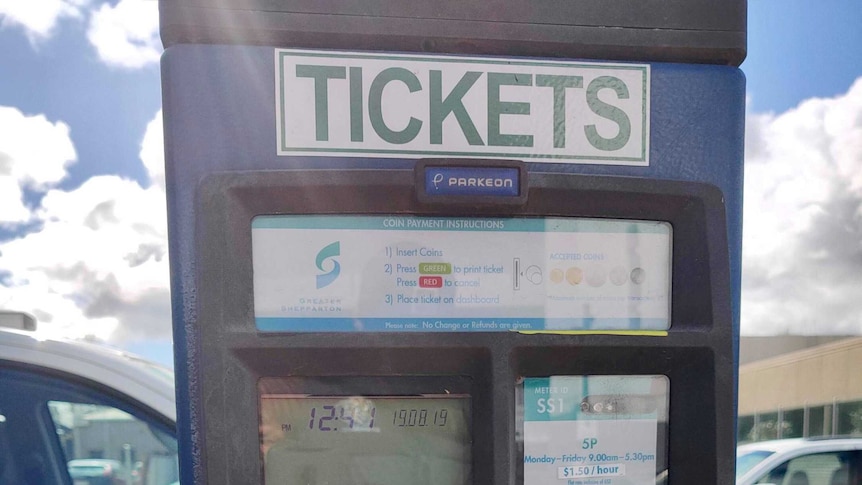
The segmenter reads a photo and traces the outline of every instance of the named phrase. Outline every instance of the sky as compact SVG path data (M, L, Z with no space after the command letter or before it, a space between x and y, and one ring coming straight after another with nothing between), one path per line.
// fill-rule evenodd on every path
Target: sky
M157 2L153 0L0 0L0 308L34 313L46 334L76 338L90 337L171 365L169 279L165 206ZM749 0L749 50L742 68L747 78L747 98L742 307L742 335L809 334L862 334L862 78L862 5L856 0Z

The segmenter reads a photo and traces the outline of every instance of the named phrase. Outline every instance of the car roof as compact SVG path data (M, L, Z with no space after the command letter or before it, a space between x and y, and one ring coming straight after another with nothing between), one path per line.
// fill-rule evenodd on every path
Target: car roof
M108 464L116 464L120 465L122 464L119 460L107 459L96 459L90 458L88 459L76 459L70 460L67 464L67 466L102 466Z
M741 445L737 448L738 454L741 454L752 451L761 451L780 452L798 447L806 440L800 439L784 439L782 440L775 440L758 442Z
M817 453L862 450L862 438L812 438L807 439L797 438L750 443L738 446L737 451L737 457L754 452L766 452L771 453L744 474L737 477L737 485L749 485L780 464L797 457Z
M0 361L16 362L76 376L108 387L148 407L173 423L176 418L173 372L169 369L129 353L88 342L47 338L37 331L23 331L0 328Z
M765 441L740 445L736 450L736 456L740 457L749 453L768 452L769 454L745 473L737 477L736 484L741 485L748 485L752 484L766 473L783 463L787 461L804 455L855 450L862 450L862 438L796 438L781 440Z
M790 452L797 449L804 450L832 450L855 449L862 449L862 438L797 438L795 439L789 439L775 440L752 443L741 445L737 448L737 454L739 455L755 451L767 451L775 453L781 453Z

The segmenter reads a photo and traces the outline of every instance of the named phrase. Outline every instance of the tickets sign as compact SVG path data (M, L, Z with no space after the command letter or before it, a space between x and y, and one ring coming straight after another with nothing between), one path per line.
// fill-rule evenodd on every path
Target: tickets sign
M502 157L538 162L608 164L649 166L650 69L648 65L467 57L313 51L275 49L275 67L277 154L415 158L439 156Z

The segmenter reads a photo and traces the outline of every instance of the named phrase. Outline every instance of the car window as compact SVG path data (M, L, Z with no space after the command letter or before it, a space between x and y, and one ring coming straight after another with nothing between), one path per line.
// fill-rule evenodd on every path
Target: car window
M126 412L109 406L49 400L47 404L64 454L67 468L74 485L168 485L178 480L177 446L175 438L158 431L143 421Z
M738 455L736 462L736 475L737 479L746 473L772 454L774 452L763 450L760 450Z
M8 367L0 360L0 477L0 485L172 485L178 481L177 447L173 423L150 410L130 401L117 391L85 382L81 378L29 366L17 365Z
M793 485L858 485L853 468L854 463L858 458L858 452L829 452L805 455L792 459L779 465L755 483L760 484Z

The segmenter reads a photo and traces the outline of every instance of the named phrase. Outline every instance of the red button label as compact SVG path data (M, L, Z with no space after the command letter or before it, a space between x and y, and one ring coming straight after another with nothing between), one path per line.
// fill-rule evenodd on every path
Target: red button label
M419 278L419 286L423 288L441 288L443 285L443 281L442 277L438 276L424 276Z

